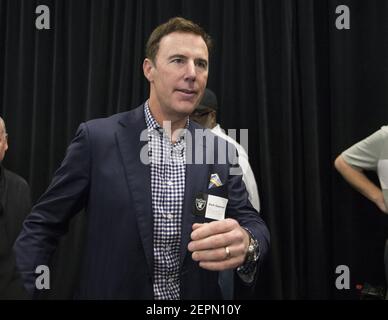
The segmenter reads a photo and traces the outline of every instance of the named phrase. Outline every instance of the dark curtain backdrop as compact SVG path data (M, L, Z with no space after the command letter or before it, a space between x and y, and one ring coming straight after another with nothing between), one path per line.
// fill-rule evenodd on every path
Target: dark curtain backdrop
M63 158L67 146L81 122L134 108L147 99L148 87L141 68L146 40L153 28L173 16L180 15L200 23L214 39L215 49L211 57L209 85L218 95L220 106L219 121L224 128L249 128L249 158L259 186L263 216L270 228L272 239L271 254L261 273L259 285L253 298L282 299L357 299L356 284L368 282L374 285L384 285L383 248L388 229L387 217L379 213L373 205L350 188L334 170L333 161L341 151L375 131L388 122L388 1L313 0L145 0L141 1L109 0L0 0L0 115L5 119L9 135L9 146L4 165L24 177L30 184L35 202L47 187L55 170ZM82 213L72 222L69 233L57 254L52 289L48 297L62 298L71 295L70 285L76 282L77 265L82 254L84 219ZM35 29L35 7L41 4L47 4L51 11L51 29L39 31ZM335 286L335 267L346 264L350 269L351 290L337 290ZM342 3L350 7L350 30L337 30L335 26L335 8ZM247 297L243 289L237 288L239 297Z

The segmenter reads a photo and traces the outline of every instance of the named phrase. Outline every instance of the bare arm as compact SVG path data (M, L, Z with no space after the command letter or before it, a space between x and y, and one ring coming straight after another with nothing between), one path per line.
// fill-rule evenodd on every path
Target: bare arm
M349 184L371 201L376 204L379 209L385 213L388 213L388 211L385 205L382 190L377 186L364 174L362 170L352 166L347 163L340 154L336 159L334 163L335 167L338 171Z

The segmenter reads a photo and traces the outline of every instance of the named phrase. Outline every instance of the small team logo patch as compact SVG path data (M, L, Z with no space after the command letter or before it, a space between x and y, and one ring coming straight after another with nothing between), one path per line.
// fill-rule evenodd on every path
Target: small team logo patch
M201 211L205 208L206 202L206 200L202 199L198 199L197 197L196 202L196 206L197 210Z

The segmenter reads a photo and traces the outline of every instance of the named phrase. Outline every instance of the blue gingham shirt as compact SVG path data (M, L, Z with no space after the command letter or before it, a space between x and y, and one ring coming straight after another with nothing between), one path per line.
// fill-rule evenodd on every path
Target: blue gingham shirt
M154 298L157 300L166 299L171 300L176 299L180 299L180 280L179 278L180 256L181 225L185 185L185 168L186 160L185 149L186 145L184 134L180 135L176 142L172 143L162 127L156 121L151 114L147 100L144 107L145 119L148 130L148 142L150 165L152 202L154 229Z

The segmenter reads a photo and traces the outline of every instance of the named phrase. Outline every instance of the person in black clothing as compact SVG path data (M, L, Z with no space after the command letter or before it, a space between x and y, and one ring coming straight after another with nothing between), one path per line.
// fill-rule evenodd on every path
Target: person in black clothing
M2 161L8 148L7 136L4 120L0 117L0 299L23 299L27 297L16 271L14 255L12 248L15 241L21 230L24 219L29 212L31 208L30 190L26 181L19 176L3 167Z

